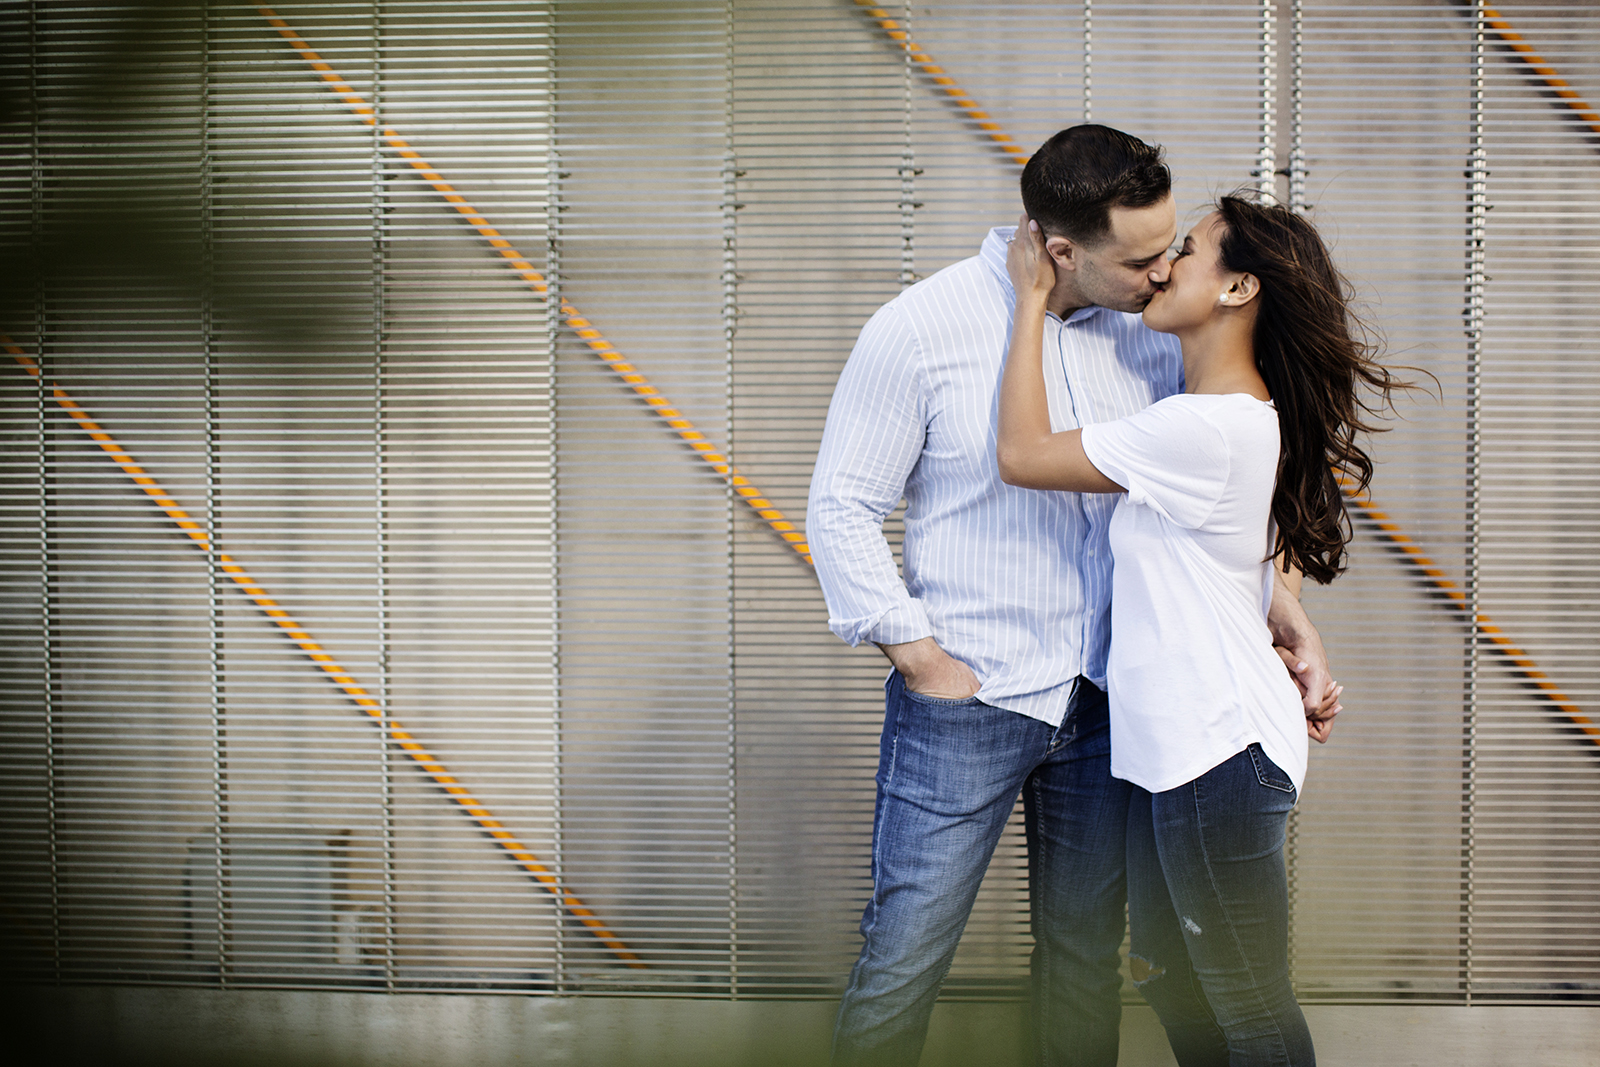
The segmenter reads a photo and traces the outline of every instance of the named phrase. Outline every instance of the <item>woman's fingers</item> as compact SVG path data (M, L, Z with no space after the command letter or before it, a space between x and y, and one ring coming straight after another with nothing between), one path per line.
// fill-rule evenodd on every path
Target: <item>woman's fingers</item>
M1054 266L1037 223L1031 221L1025 213L1019 218L1016 230L1008 244L1007 255L1008 272L1018 293L1046 293L1055 286Z

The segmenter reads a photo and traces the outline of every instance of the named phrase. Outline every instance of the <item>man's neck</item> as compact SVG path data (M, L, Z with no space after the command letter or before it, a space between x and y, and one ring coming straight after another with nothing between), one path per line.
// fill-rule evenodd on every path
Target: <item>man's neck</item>
M1077 289L1060 281L1047 296L1046 309L1064 321L1078 310L1092 306L1092 302L1082 296Z

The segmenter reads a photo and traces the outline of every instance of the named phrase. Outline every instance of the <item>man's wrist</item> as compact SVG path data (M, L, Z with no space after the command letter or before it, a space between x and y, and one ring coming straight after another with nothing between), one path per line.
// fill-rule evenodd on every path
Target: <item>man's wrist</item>
M872 621L870 626L865 629L863 636L883 650L896 646L907 646L932 637L934 630L923 602L917 598L909 598L895 604Z
M888 644L878 643L879 648L902 675L915 675L936 663L945 654L932 637L925 637L914 641Z

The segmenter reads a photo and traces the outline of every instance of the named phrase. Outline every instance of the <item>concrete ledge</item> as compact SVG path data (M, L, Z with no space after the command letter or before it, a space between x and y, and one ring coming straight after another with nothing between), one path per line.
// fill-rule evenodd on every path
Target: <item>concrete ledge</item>
M820 1001L750 1001L346 993L123 987L32 988L7 990L9 1046L19 1064L179 1067L507 1067L545 1064L578 1067L814 1067L825 1062L834 1004ZM1323 1067L1406 1067L1426 1065L1575 1067L1600 1063L1600 1007L1310 1006L1307 1013ZM923 1067L1012 1067L1026 1063L1024 1007L1017 1003L941 1003L935 1014ZM1170 1067L1174 1062L1153 1013L1142 1005L1125 1010L1121 1067Z

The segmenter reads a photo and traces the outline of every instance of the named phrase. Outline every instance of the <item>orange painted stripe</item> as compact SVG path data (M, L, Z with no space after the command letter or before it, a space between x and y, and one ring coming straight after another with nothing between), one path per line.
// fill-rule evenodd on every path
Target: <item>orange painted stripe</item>
M1351 510L1403 556L1410 570L1444 596L1465 623L1468 608L1465 595L1423 551L1364 494L1358 497L1350 493L1350 482L1340 476ZM1489 639L1490 647L1515 674L1535 686L1541 695L1594 742L1600 745L1600 728L1554 684L1529 655L1516 645L1487 615L1479 613L1471 620L1475 633ZM956 100L970 120L989 118L924 49L912 42L887 11L868 0L854 0L892 40L902 43L912 60L939 90ZM1596 132L1600 132L1600 118L1537 56L1492 8L1485 8L1490 24L1524 59ZM1025 164L1027 155L1019 149L1011 158ZM978 123L980 129L1000 129L995 123Z
M238 562L215 545L205 530L179 509L171 495L133 463L130 453L119 445L58 383L49 386L55 402L143 491L153 504L177 524L197 549L214 558L218 567L256 607L282 630L285 637L322 671L328 681L379 726L384 718L382 707L325 651L294 618L280 608ZM561 886L553 873L516 839L500 829L501 825L427 749L411 740L412 735L396 720L389 718L390 736L433 783L441 787L468 817L484 829L521 869L558 899L567 910L581 921L613 954L633 967L643 968L645 964L576 897ZM22 369L37 380L42 377L38 364L7 337L0 341Z
M1342 475L1340 481L1352 513L1402 558L1407 569L1439 593L1452 612L1464 623L1469 623L1477 635L1487 639L1489 648L1505 663L1513 674L1536 688L1541 696L1592 741L1600 745L1600 726L1556 686L1531 657L1484 613L1471 613L1466 593L1390 516L1375 506L1367 493L1353 493L1353 484Z
M905 52L910 61L922 75L949 97L949 102L980 130L993 145L1019 166L1026 164L1031 155L996 123L989 121L992 117L979 107L975 100L959 87L922 47L911 40L897 19L886 9L877 5L873 0L854 0L862 13Z
M1594 133L1600 134L1600 114L1578 94L1553 66L1547 63L1495 8L1484 6L1485 21L1495 33L1516 55L1535 77L1548 89L1583 123Z
M382 142L409 164L417 174L459 212L465 221L498 252L508 266L533 292L543 295L549 290L543 275L489 223L485 215L470 204L392 126L380 127ZM564 324L600 359L608 365L620 381L662 414L660 392L624 361L624 357L569 301L561 300L560 309ZM341 99L368 127L379 127L373 110L291 26L265 5L257 10L320 77L328 89ZM728 484L739 484L740 473L723 451L692 444L704 438L674 410L671 422L663 419L665 426L693 450L695 455ZM813 564L807 543L782 537L783 542L807 564ZM770 519L764 520L773 532L781 533Z

